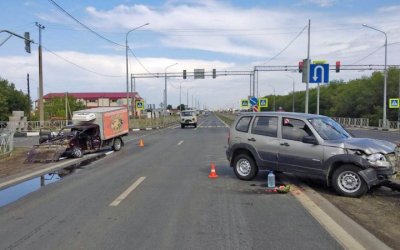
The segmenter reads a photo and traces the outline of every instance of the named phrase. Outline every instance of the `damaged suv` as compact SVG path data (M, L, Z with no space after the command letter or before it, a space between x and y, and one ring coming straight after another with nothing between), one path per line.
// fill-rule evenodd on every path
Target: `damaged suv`
M326 181L328 186L332 186L338 194L351 197L359 197L366 193L371 187L390 181L395 174L399 166L399 148L394 144L387 141L364 138L354 138L339 124L332 119L325 116L299 113L273 112L262 112L260 113L248 113L238 116L230 129L226 154L237 177L243 180L251 180L256 176L259 170L270 170L282 172L287 172L322 178Z

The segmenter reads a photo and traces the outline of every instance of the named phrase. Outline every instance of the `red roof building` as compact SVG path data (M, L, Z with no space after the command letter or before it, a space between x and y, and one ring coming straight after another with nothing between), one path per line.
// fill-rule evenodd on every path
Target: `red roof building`
M85 106L89 108L96 107L107 107L122 106L126 106L127 102L126 103L127 93L125 92L82 92L78 93L50 93L43 96L44 101L54 98L64 98L66 95L74 97L78 101L82 102ZM142 99L137 92L129 92L129 98L132 98L136 100L142 100Z

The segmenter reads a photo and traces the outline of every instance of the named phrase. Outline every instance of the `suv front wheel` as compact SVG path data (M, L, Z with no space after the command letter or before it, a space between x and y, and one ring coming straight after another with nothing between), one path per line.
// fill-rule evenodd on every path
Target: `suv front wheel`
M237 156L236 156L234 160L233 168L236 175L239 179L248 181L253 179L257 174L258 173L258 169L252 157L251 157L247 154L241 154Z
M333 175L332 179L332 183L335 190L338 194L345 196L358 198L365 194L369 190L365 182L362 178L358 173L361 169L356 166L352 165L343 165L336 170Z

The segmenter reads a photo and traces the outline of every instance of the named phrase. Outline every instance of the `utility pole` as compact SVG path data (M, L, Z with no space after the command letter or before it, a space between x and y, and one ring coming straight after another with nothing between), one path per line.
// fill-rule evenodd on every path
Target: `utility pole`
M40 126L42 127L44 123L44 112L43 93L43 79L42 60L42 48L41 31L46 28L45 27L37 22L35 23L39 30L39 112Z
M305 113L309 113L309 75L307 71L306 73L307 77L306 82L306 90L305 107ZM308 44L307 61L307 67L306 67L309 72L310 66L310 28L311 22L309 18L308 29Z
M27 75L27 84L28 100L29 104L28 109L28 121L30 121L31 106L30 91L29 72Z

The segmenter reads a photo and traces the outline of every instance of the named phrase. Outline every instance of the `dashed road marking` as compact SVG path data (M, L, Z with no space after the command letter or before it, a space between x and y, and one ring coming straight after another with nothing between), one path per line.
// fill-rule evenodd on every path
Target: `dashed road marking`
M135 189L147 178L143 176L144 177L141 177L137 180L127 189L111 203L110 204L109 206L117 206Z
M184 141L182 141L184 140L180 141L177 145L181 145Z

